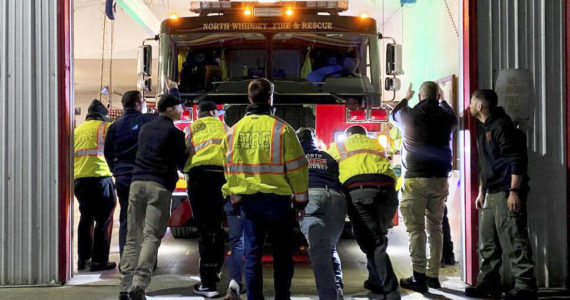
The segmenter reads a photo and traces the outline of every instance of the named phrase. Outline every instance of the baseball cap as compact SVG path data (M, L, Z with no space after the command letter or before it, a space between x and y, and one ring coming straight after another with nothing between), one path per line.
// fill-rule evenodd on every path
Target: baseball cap
M216 110L218 111L218 115L221 115L225 113L225 111L223 110L219 110L216 103L212 101L202 101L198 106L198 111L211 111Z

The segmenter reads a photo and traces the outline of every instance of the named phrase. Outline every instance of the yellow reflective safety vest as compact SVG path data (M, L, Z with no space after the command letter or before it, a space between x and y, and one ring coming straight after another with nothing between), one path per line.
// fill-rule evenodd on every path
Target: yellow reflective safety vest
M385 152L376 139L360 134L352 134L343 142L337 141L331 144L329 151L330 155L338 161L339 165L339 180L343 183L354 176L368 174L381 174L389 176L396 180L394 173L388 160L385 156Z
M267 115L257 115L247 115L232 127L224 139L222 147L226 150L226 162L224 169L227 182L222 189L225 196L229 195L233 203L240 202L240 195L248 195L258 193L271 193L279 195L290 195L294 194L296 202L308 202L308 164L303 150L293 128L281 119Z
M105 138L108 128L111 123L98 120L88 120L84 122L74 130L74 179L89 177L106 177L111 176L111 172L104 157L104 144Z
M186 135L186 142L188 149L189 155L184 168L184 172L189 172L190 169L194 167L206 165L223 167L225 159L225 153L221 147L222 141L225 136L228 127L217 117L204 117L195 121L189 126L184 131Z

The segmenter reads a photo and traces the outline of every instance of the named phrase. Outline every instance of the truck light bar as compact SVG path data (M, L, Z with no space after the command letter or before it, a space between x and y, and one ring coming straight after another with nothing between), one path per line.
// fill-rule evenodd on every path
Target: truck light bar
M288 0L241 0L237 1L221 0L216 0L212 1L190 1L190 11L205 16L212 13L222 14L241 13L246 7L254 10L258 8L266 8L281 9L285 12L286 9L295 8L296 10L309 11L316 13L321 12L327 12L331 14L337 14L348 9L348 0L335 0L313 1L308 1L304 0L300 1Z

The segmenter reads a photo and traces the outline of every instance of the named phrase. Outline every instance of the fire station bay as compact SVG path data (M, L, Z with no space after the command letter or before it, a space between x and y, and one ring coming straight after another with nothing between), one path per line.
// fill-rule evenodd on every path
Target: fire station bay
M1 0L0 5L0 294L1 300L22 299L249 299L570 299L570 91L570 0Z

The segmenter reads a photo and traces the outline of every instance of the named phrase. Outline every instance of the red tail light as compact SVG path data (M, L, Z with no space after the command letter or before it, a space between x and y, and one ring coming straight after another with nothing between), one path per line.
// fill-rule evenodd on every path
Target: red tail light
M388 114L387 110L383 109L379 108L381 109L370 109L370 120L375 121L387 121L388 119Z
M353 110L350 110L349 112L349 116L348 116L350 121L365 121L367 116L366 111L365 109L357 109Z

